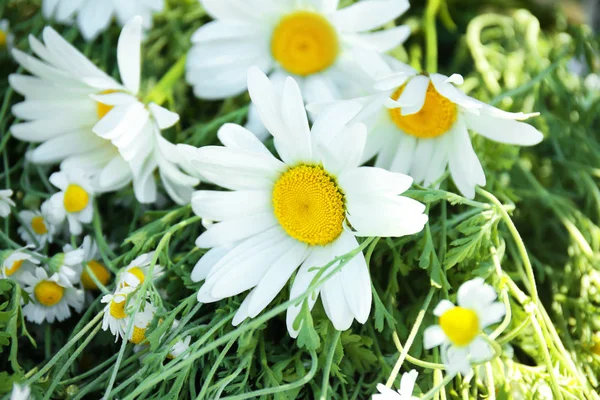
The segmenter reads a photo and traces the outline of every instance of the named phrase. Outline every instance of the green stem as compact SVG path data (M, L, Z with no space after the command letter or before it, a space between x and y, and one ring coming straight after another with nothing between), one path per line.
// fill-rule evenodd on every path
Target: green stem
M147 104L151 102L161 105L166 101L170 94L174 85L183 75L185 71L186 59L187 54L184 54L169 70L161 79L147 96L144 102Z
M424 20L426 44L426 66L428 74L437 72L438 54L437 32L436 23L436 17L441 4L441 0L428 0L427 6L425 11Z
M325 400L328 398L326 396L329 385L329 380L331 367L336 346L341 335L341 331L336 330L329 349L325 366L323 372L323 379L321 388L321 392L320 399Z
M455 375L449 374L451 375L446 375L446 376L443 381L434 387L426 393L421 398L420 400L427 400L431 399L444 387L454 379Z

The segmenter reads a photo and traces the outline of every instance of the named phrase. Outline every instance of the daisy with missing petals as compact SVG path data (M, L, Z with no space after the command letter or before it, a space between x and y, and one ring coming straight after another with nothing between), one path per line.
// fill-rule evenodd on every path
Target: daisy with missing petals
M44 268L37 267L33 274L29 272L23 274L22 281L24 284L24 290L29 294L31 301L23 307L23 313L28 321L40 324L45 320L51 324L55 319L60 322L71 316L71 308L77 312L81 312L84 301L84 295L83 290L72 287L64 287L59 284L59 278L58 274L48 275Z
M13 279L19 281L25 272L32 272L40 262L38 259L31 255L22 251L18 250L4 253L5 257L2 263L2 267L0 271L0 278Z
M187 335L183 340L179 340L172 346L170 351L167 356L168 359L174 359L178 357L185 352L189 347L191 340L191 336ZM174 320L171 329L176 329L180 324L179 320ZM184 356L184 359L188 357L189 353Z
M451 176L461 193L468 198L474 198L476 185L484 186L486 182L485 175L479 160L473 149L469 135L469 129L497 142L526 146L536 145L544 136L532 126L519 121L538 114L509 113L488 105L468 96L453 85L463 83L463 78L455 73L450 77L440 74L420 74L412 68L397 61L385 61L373 51L357 52L356 57L364 70L374 79L373 94L361 99L366 109L358 118L370 127L363 162L377 155L376 166L411 175L417 183L423 183L428 186L440 178L449 166Z
M74 169L69 169L53 173L49 179L51 183L61 191L55 194L49 199L48 218L51 223L56 224L61 224L67 219L70 233L74 235L78 235L82 233L82 223L91 223L93 215L93 199L94 193L91 181L89 175L81 171Z
M457 293L458 307L447 300L442 300L436 307L433 312L438 318L438 325L429 326L424 332L424 348L429 349L441 345L442 360L449 375L459 373L466 375L471 371L471 364L486 361L492 358L494 354L493 348L481 335L482 331L487 327L500 321L506 313L504 304L496 302L497 294L493 287L484 283L484 279L479 277L462 284Z
M80 0L76 1L68 0L43 0L42 7L43 14L46 19L55 19L58 23L69 24L75 19L78 27L83 37L88 41L95 39L100 33L106 30L115 15L120 25L124 25L134 16L139 15L143 17L144 24L144 28L150 29L152 25L152 15L162 11L164 7L164 0L128 0L124 1L116 0Z
M6 19L2 19L0 22L0 49L11 50L13 46L14 40L14 35L10 31L10 22Z
M81 271L80 280L83 287L88 290L97 290L99 289L96 283L89 274L94 274L95 278L103 285L107 285L110 281L111 275L110 271L103 265L98 247L95 241L88 236L84 237L80 250L84 253L80 264L79 271ZM66 245L64 249L72 249L70 245ZM86 268L83 268L82 263L85 263Z
M401 378L400 387L397 392L382 384L378 384L377 387L379 393L372 396L372 400L408 400L419 399L412 396L414 389L415 383L418 376L418 372L416 370L412 370L407 373L404 373Z
M15 207L15 203L9 198L13 195L13 191L9 189L5 189L7 190L0 190L0 217L6 218L9 215L11 211L11 207Z
M129 315L127 314L125 309L128 297L135 289L131 287L119 288L114 294L107 294L102 297L101 302L106 304L104 311L102 328L105 332L108 328L115 337L116 342L120 336L122 339L125 335L129 320Z
M156 310L154 306L150 303L146 303L143 311L137 312L134 316L133 326L131 332L128 337L129 342L138 345L143 342L146 338L146 334L147 328L150 324L154 316Z
M236 325L246 319L255 317L273 300L300 265L291 290L291 298L295 298L306 291L319 268L358 247L357 238L374 236L397 237L420 232L427 220L422 203L398 195L410 187L412 181L410 177L376 168L358 167L362 154L366 133L364 125L347 123L360 109L359 105L340 107L318 119L310 130L299 87L292 77L286 80L282 93L276 92L274 86L259 69L253 68L247 73L250 95L264 124L275 138L275 144L282 161L273 156L251 132L237 125L227 123L219 130L219 137L224 146L209 146L198 149L180 144L188 161L206 178L232 191L197 191L192 198L192 208L201 217L220 222L211 225L195 242L198 247L211 249L197 263L192 273L192 281L206 280L198 294L199 302L213 302L253 289L245 298L233 321ZM309 308L313 306L319 293L328 316L337 330L347 330L354 319L363 324L369 316L372 297L369 272L363 254L359 253L309 298ZM299 333L293 323L302 306L296 305L288 309L287 323L290 334L295 337Z
M117 286L120 287L136 287L142 284L149 273L150 265L154 256L155 252L149 252L141 255L135 258L120 274ZM163 267L157 264L155 264L152 275L153 279L157 280L163 275L164 271Z
M65 253L58 255L62 257L62 261L56 272L58 276L58 283L62 286L71 287L79 282L82 267L81 266L84 253L82 249L77 249L75 250L65 251Z
M42 211L34 210L24 210L19 212L19 218L23 225L18 228L18 232L22 240L24 241L29 245L37 245L39 249L43 247L48 243L52 243L54 235L56 234L56 226L48 221L47 215L49 210L49 203L45 202L41 206Z

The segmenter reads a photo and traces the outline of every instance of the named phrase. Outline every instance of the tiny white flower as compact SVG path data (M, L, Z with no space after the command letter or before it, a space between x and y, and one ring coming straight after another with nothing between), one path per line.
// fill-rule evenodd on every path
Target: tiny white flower
M144 310L139 312L134 315L133 327L128 338L129 342L138 345L143 342L146 338L146 334L147 328L151 322L157 309L150 303L145 303Z
M8 50L9 52L13 48L14 40L14 34L10 30L10 22L6 19L0 19L0 49Z
M77 312L81 312L84 301L84 295L83 290L72 287L65 287L60 285L58 274L48 275L44 268L37 267L33 273L27 272L23 275L21 279L24 284L24 290L29 294L31 301L23 307L23 313L28 321L40 324L45 320L51 324L54 320L63 321L71 316L71 307Z
M133 309L138 301L136 295L131 295L136 289L132 287L123 287L118 289L114 294L108 294L102 297L101 302L105 304L102 328L105 332L108 328L115 337L115 342L120 338L126 338L127 330L133 315L133 326L131 334L126 339L138 344L142 341L145 334L145 330L152 319L156 310L152 304L145 300L145 304L142 305L143 309L135 314Z
M30 254L17 250L8 254L8 256L3 260L0 272L0 277L13 279L19 281L22 276L25 272L32 272L40 262L38 259Z
M412 370L407 373L404 373L401 378L400 388L396 391L382 384L378 384L377 387L379 393L372 396L372 400L408 400L419 399L412 396L414 389L415 383L418 376L418 372L416 370Z
M436 307L433 312L438 318L438 324L426 328L424 332L424 346L426 350L441 345L442 360L449 375L459 373L466 375L471 371L471 364L485 361L491 359L494 354L493 347L480 335L485 328L500 321L506 313L504 303L496 302L497 294L493 287L484 283L484 279L479 277L464 283L459 289L457 295L458 307L447 300L442 300Z
M363 124L348 123L360 110L360 105L345 106L319 118L310 129L299 87L292 77L288 78L282 92L277 92L272 82L257 68L251 68L247 75L250 95L264 124L275 137L275 145L281 159L275 158L251 132L238 125L226 124L217 133L224 146L209 146L198 149L180 144L183 154L202 176L231 191L196 191L192 197L192 208L197 215L218 222L210 226L195 242L198 247L211 249L197 262L191 276L193 281L205 281L198 294L199 302L214 302L250 290L232 322L236 325L259 314L277 296L298 269L289 297L295 298L307 290L320 267L358 247L357 237L397 237L421 232L427 220L424 204L400 195L412 185L412 179L406 175L393 173L377 168L359 166L366 138L366 130ZM347 330L354 320L364 324L370 313L372 297L369 271L361 251L307 299L311 310L320 294L327 315L337 330ZM294 323L302 305L293 305L287 311L287 328L295 338L299 332Z
M153 257L154 257L155 252L148 252L137 257L120 273L117 285L117 287L122 287L127 286L135 288L143 283L149 272L149 268ZM153 280L159 279L164 273L164 268L156 263L153 269Z
M30 400L31 398L31 389L26 385L20 385L16 383L13 384L13 389L11 395L10 400Z
M88 267L91 271L102 285L106 285L109 283L111 276L111 272L106 268L102 262L100 253L96 242L89 236L85 236L81 246L79 249L83 252L82 260L79 265L80 276L80 280L84 288L90 290L98 290L98 287L88 272ZM72 251L73 249L70 245L66 244L63 251ZM85 263L87 268L84 269L81 263Z
M392 59L385 60L373 51L358 51L355 55L361 66L373 79L372 94L358 99L364 106L364 112L356 118L369 126L369 134L362 162L377 156L375 165L396 172L406 173L413 177L416 183L423 183L428 186L440 178L449 166L450 173L457 187L465 197L474 198L476 185L485 186L486 179L480 162L473 148L469 134L469 129L497 142L525 146L535 145L543 139L542 133L530 125L519 121L538 114L509 113L467 96L454 85L463 83L463 78L458 73L449 77L436 73L431 74L419 73L409 66ZM311 104L308 108L313 112L319 109L319 104Z
M10 214L11 210L11 207L15 207L15 203L9 198L13 195L13 191L9 189L5 189L7 190L0 190L0 217L6 217Z
M19 212L19 217L23 224L23 225L18 228L18 232L22 240L26 242L29 245L33 245L38 244L38 248L43 248L48 243L52 243L57 230L57 227L48 220L49 204L48 202L44 202L41 208L41 212L37 210L24 210Z
M128 0L124 1L118 0L80 0L76 1L68 0L43 0L42 7L43 14L46 19L54 19L58 22L64 24L70 24L75 21L83 37L88 41L95 39L98 35L109 27L111 21L115 16L121 26L126 24L130 19L137 15L143 16L144 29L151 29L153 14L163 11L164 5L164 0Z
M49 221L54 224L61 224L67 218L70 233L74 235L78 235L82 233L82 223L91 223L93 216L93 202L94 192L90 176L83 172L75 169L68 169L53 173L48 180L61 191L49 198L48 217Z
M170 359L174 359L178 357L182 354L189 348L191 340L191 336L187 335L183 340L179 340L172 346L170 351L166 357ZM180 322L178 320L174 320L171 329L175 329L179 326ZM189 353L184 356L184 359L188 357Z

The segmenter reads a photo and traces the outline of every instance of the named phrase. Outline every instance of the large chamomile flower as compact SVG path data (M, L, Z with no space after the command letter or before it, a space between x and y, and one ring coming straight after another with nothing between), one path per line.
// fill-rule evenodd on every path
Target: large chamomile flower
M381 0L363 1L338 10L338 0L287 0L283 1L261 0L238 1L234 0L200 0L206 11L215 20L200 28L192 37L193 46L187 58L187 81L193 85L196 96L206 99L220 99L243 93L247 88L245 76L249 67L256 66L266 73L271 73L273 83L283 85L286 76L293 76L299 84L306 102L330 100L344 96L354 80L348 78L355 66L351 53L355 48L369 48L381 53L392 49L405 41L411 32L406 25L375 32L371 31L393 21L409 8L408 0Z
M2 262L0 273L1 278L13 279L19 281L24 273L34 271L36 267L40 262L37 258L30 254L18 250L7 252L3 255L5 257Z
M47 215L48 215L50 204L46 202L42 204L41 211L37 210L24 210L19 212L19 218L23 224L18 228L18 232L22 240L26 242L29 245L36 245L40 248L44 247L47 243L52 243L54 235L56 234L56 226L49 222Z
M193 281L206 280L198 294L199 302L214 302L254 288L245 298L233 321L237 324L260 313L278 294L295 271L300 267L291 289L291 299L306 291L318 269L334 259L357 248L356 236L403 236L421 231L427 220L423 204L399 195L411 186L411 177L376 168L358 167L362 154L366 133L364 125L346 123L359 112L360 106L337 108L318 119L310 130L299 87L292 77L287 79L282 93L276 92L272 83L259 69L253 68L247 73L250 95L264 124L273 135L281 161L273 156L251 132L237 125L227 123L219 130L219 138L226 147L210 146L198 149L180 144L189 162L206 178L231 191L196 191L192 198L192 208L197 215L219 222L212 225L195 242L199 248L213 248L199 260L192 273ZM328 316L337 330L347 330L354 319L363 324L369 315L372 295L368 268L363 254L359 253L309 298L309 307L313 306L319 293ZM288 330L294 338L298 333L293 325L301 305L296 305L287 310Z
M0 217L6 218L9 215L11 211L11 207L15 207L15 204L11 197L13 195L13 191L9 189L4 189L6 190L0 190Z
M148 30L152 25L152 15L161 11L164 7L164 0L100 0L43 0L42 9L45 18L48 19L54 18L58 23L69 24L75 19L78 27L83 37L89 41L94 39L102 32L106 30L110 24L115 15L120 25L124 25L134 16L139 15L143 17L144 27Z
M31 301L23 307L23 313L28 321L40 324L45 320L51 324L55 320L60 322L71 316L71 308L77 312L81 312L84 301L84 295L83 290L72 287L65 287L60 285L58 273L49 276L44 268L37 267L33 274L29 272L25 273L21 279L24 284L24 289L29 295Z
M49 221L54 224L62 224L66 218L68 222L69 230L73 235L78 235L82 233L82 223L91 223L93 215L93 199L94 193L90 177L84 172L74 169L68 169L53 173L48 180L61 191L49 198L48 217Z
M417 183L432 184L442 176L448 165L454 182L464 196L474 198L476 185L485 185L486 181L484 171L471 143L468 129L498 142L526 146L536 145L544 136L532 126L519 121L537 114L509 113L488 105L468 96L454 86L463 82L462 76L454 74L450 77L440 74L419 73L408 66L395 61L385 61L374 52L357 52L356 57L365 71L374 79L374 94L361 99L366 111L358 118L369 126L369 135L363 159L365 161L377 155L376 166L411 175Z
M402 375L400 384L400 388L396 391L382 384L378 384L377 387L379 393L373 395L371 400L408 400L419 399L412 396L414 389L415 383L418 376L418 372L416 370L412 370Z
M484 279L479 277L462 284L457 293L458 307L447 300L442 300L436 307L433 312L438 318L438 325L429 326L424 332L424 348L429 349L441 345L442 360L449 374L460 373L466 376L471 370L471 364L486 361L492 358L494 351L492 347L481 335L485 328L500 321L506 313L504 304L496 302L497 294L493 287L484 283Z
M120 272L117 287L136 287L144 283L145 280L149 273L151 263L154 256L155 252L149 252L136 257L125 269ZM157 264L155 264L152 273L152 279L155 280L159 279L164 273L164 268Z

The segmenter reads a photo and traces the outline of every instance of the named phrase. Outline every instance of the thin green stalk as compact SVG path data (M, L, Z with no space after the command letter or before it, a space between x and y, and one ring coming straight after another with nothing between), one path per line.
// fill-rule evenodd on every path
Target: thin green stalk
M341 335L341 331L336 330L329 349L327 355L326 362L323 371L323 379L321 387L321 391L320 400L327 400L327 392L329 385L329 381L331 366L333 361L333 357L335 353L335 349L339 340Z

